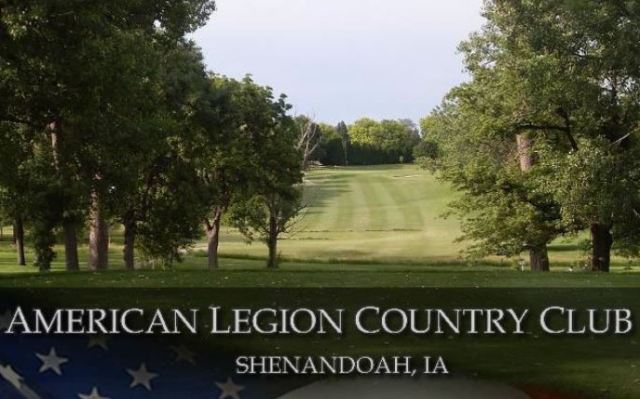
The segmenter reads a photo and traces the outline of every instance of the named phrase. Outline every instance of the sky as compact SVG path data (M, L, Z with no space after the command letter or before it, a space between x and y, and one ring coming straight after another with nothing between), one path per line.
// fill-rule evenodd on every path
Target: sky
M417 122L439 104L448 90L466 79L461 56L457 51L458 44L482 26L481 0L217 0L217 10L207 25L192 36L204 52L207 67L214 72L236 78L251 74L256 82L272 87L277 94L285 93L293 107L293 113L308 115L317 121L335 123L343 120L349 123L362 117L381 119L410 118Z

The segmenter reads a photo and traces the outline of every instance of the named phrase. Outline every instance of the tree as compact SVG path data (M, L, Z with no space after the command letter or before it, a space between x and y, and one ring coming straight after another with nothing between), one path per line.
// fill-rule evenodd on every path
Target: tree
M145 259L162 262L162 264L169 265L182 260L182 253L201 237L201 221L208 213L206 198L206 193L202 191L199 181L198 171L192 159L183 158L178 153L166 157L164 164L158 171L154 172L153 182L145 186L145 209L144 218L137 223L135 231L137 240L137 245Z
M160 49L175 43L186 33L202 25L215 6L213 2L204 0L158 0L99 2L88 4L76 1L31 0L27 1L11 1L4 5L0 17L0 40L4 44L0 49L0 75L2 79L0 110L0 121L18 123L47 138L51 155L49 167L39 169L43 176L35 176L41 181L49 180L60 192L56 196L63 206L55 216L50 209L43 209L33 234L43 236L35 240L37 246L42 246L41 267L48 270L54 227L63 224L68 268L77 269L77 227L84 218L87 203L91 202L92 268L103 268L107 265L109 198L117 182L111 180L120 159L127 157L123 152L129 149L126 138L139 133L135 125L138 116L147 117L148 104L153 103L155 62Z
M159 258L168 263L178 259L178 251L194 239L194 223L200 225L203 198L196 177L195 150L199 117L209 85L200 50L191 42L184 41L157 52L156 59L157 68L147 72L157 83L146 94L147 102L140 101L146 107L138 106L136 114L131 116L129 130L132 134L124 136L121 145L133 149L127 158L114 159L110 181L115 183L110 196L112 200L110 206L124 228L124 241L123 258L126 269L132 270L135 266L135 249L138 238L144 256L148 258ZM194 187L184 185L188 180Z
M290 231L302 208L300 184L302 180L301 160L302 156L297 147L298 139L298 130L294 121L286 113L290 108L284 96L274 99L270 88L262 88L261 92L269 105L269 117L264 119L262 124L255 124L255 130L250 130L252 139L251 144L253 173L248 182L249 190L245 191L245 196L233 204L230 214L231 222L251 241L256 235L268 246L267 268L278 268L278 241L281 235Z
M289 161L301 162L297 157L291 158L290 154L298 143L296 136L288 136L290 148L283 149L282 153L275 152L272 147L281 139L282 133L278 130L286 125L289 133L295 130L294 122L286 114L289 107L282 98L274 100L271 88L259 86L248 76L241 81L215 75L210 78L211 89L198 114L198 123L200 127L193 154L197 161L201 184L206 192L208 212L204 222L208 243L208 264L211 269L218 268L218 251L222 218L229 208L240 202L249 201L260 193L271 193L267 189L271 178L268 174L288 167L299 172L301 164L293 166ZM283 184L290 184L285 180Z
M347 125L343 120L336 127L336 132L340 137L342 142L342 146L344 153L344 166L348 165L349 153L349 149L351 141Z
M368 118L364 118L355 122L349 129L349 134L351 145L349 160L351 164L369 165L374 164L413 162L413 149L418 143L420 139L418 130L411 121L401 120L384 120L380 122Z
M318 147L313 158L317 161L324 165L339 166L343 166L347 165L347 157L348 141L345 142L345 137L340 134L336 128L327 124L321 123L318 126L319 134Z
M453 184L463 196L451 204L451 212L462 220L463 239L473 243L469 251L474 256L498 255L515 256L524 251L529 251L531 270L536 271L549 271L549 264L547 249L548 243L564 231L560 222L560 209L551 196L538 189L536 179L538 171L533 169L524 174L520 167L520 158L516 144L504 131L497 121L485 118L484 113L476 111L480 104L491 108L497 104L484 96L496 92L491 88L483 87L480 82L475 81L453 91L442 106L421 123L438 148L437 156L430 159L426 164L438 172L439 177Z
M562 223L572 229L583 228L590 230L592 246L591 269L598 271L609 271L612 247L625 253L635 252L640 219L636 211L640 206L637 156L638 142L635 137L640 120L640 84L640 62L635 56L640 38L638 29L640 5L631 2L569 1L546 0L517 2L487 1L485 12L487 24L483 30L461 46L474 82L493 80L492 107L481 101L474 105L475 112L481 113L483 125L499 124L505 136L536 153L535 164L530 164L532 171L539 168L541 175L536 184L560 205Z
M296 145L296 148L302 157L301 170L307 170L315 156L316 156L321 143L321 131L320 126L309 117L301 116L295 119L297 125L299 130L298 141Z
M279 265L278 242L281 234L290 233L303 207L301 203L301 192L297 189L292 187L287 190L260 195L256 195L240 203L235 204L231 213L231 220L249 240L253 240L255 235L267 245L268 251L267 268L276 269Z
M29 171L27 167L27 163L31 156L30 147L24 143L28 140L23 136L28 133L17 124L9 123L0 123L0 140L3 144L0 148L0 206L2 213L2 224L8 223L13 225L13 240L16 247L18 265L26 266L25 247L25 230L24 225L27 208L25 199L29 194Z

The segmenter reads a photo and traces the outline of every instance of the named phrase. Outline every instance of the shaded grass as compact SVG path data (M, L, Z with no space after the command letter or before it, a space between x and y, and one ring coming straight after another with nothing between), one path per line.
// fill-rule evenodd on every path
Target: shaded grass
M584 273L560 273L538 274L517 271L501 266L491 265L461 266L457 264L404 265L372 264L352 264L291 262L283 263L280 270L272 271L265 269L263 260L231 259L222 259L220 271L207 271L205 258L192 257L187 263L169 269L147 270L131 272L116 270L97 272L62 272L62 268L57 267L51 272L42 274L22 269L12 269L12 273L0 274L0 287L300 287L465 287L469 288L494 287L640 287L640 274L624 272L606 274Z
M314 263L372 265L384 263L393 268L399 265L457 265L464 267L475 264L463 258L461 252L467 244L455 241L460 235L459 223L454 219L444 219L440 216L446 211L448 203L456 197L456 193L427 172L413 165L390 165L392 166L316 168L306 176L305 201L308 205L305 216L292 233L283 237L279 246L281 258L286 261L301 263ZM221 256L236 259L261 260L267 256L267 247L259 241L249 245L235 229L223 227L220 251ZM584 264L584 251L578 243L584 236L576 238L561 238L550 246L551 266L557 271L580 270ZM8 248L0 248L0 272L20 272L24 270L15 266L15 254ZM117 231L112 235L111 260L115 267L120 266L122 236ZM491 258L483 260L478 264L494 267L516 268L518 259ZM638 262L613 257L614 271L640 271ZM199 252L207 247L203 241L195 246L194 256L187 256L187 264L198 263ZM10 229L5 228L4 245L9 245ZM82 246L80 255L82 263L86 261L86 246ZM54 270L62 267L61 254L54 264ZM28 257L33 260L33 255L29 250ZM57 248L57 253L62 254L62 248Z
M461 234L459 222L454 218L442 218L449 203L458 196L451 188L436 179L429 173L413 165L382 165L384 166L318 168L310 171L306 177L305 202L308 206L305 216L291 235L283 237L279 247L282 258L298 260L341 262L431 263L452 262L466 263L461 257L461 253L469 243L455 241ZM560 238L550 246L551 263L563 268L580 268L584 265L586 254L578 243L585 236ZM248 245L236 230L227 227L223 229L220 251L225 256L235 256L266 257L266 248L259 243ZM614 266L624 268L630 264L626 259L613 257Z

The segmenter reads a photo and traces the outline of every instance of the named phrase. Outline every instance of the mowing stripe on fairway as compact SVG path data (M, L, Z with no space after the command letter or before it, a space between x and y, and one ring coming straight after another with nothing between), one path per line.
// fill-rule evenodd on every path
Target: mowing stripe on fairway
M408 184L403 182L402 184L386 184L387 191L393 200L394 207L391 211L402 216L402 223L392 226L397 229L412 229L421 230L425 227L424 217L420 208L415 201L415 190L412 188L413 184Z
M385 210L382 208L379 197L380 193L380 188L378 187L376 182L371 181L369 177L360 179L358 188L360 191L365 201L365 206L367 215L362 230L367 231L374 231L386 229L388 217Z

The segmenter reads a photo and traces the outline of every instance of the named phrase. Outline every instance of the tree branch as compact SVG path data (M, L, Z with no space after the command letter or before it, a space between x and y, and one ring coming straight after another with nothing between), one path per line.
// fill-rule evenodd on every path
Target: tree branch
M527 130L538 131L553 130L563 132L565 133L569 141L573 151L578 151L578 145L575 139L572 134L571 124L570 119L568 113L561 107L556 110L556 113L563 119L565 123L564 125L550 124L539 124L527 123L521 124L516 126L516 132Z
M575 139L572 134L571 129L571 123L569 115L562 107L559 107L556 111L563 119L565 123L566 130L565 131L570 142L572 148L574 152L578 152L578 145Z
M556 130L564 132L568 132L569 130L566 126L556 125L548 125L544 124L542 125L538 125L530 123L525 123L527 124L523 124L516 126L516 130L518 131L527 130Z

